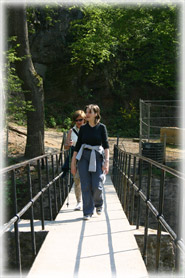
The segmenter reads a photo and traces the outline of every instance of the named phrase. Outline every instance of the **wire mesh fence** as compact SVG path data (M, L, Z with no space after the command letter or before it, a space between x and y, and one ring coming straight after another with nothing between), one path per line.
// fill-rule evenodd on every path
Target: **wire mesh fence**
M181 126L181 114L180 114L182 102L175 100L165 100L161 101L153 100L140 100L140 130L139 149L139 153L143 155L159 162L167 164L171 166L175 167L180 164L183 158L184 154L182 147L181 141L180 141L182 129Z

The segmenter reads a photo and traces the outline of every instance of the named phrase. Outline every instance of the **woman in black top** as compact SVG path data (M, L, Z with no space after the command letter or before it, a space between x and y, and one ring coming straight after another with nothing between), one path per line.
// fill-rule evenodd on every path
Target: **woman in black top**
M96 208L96 212L100 215L102 211L103 199L102 192L103 188L102 183L103 185L103 173L107 174L109 170L109 147L106 126L100 123L100 110L98 106L92 104L86 106L85 111L87 124L83 125L80 129L78 139L74 151L71 166L71 171L74 176L76 172L76 160L78 160L78 168L80 176L82 193L83 205L84 220L88 220L92 216L95 206Z

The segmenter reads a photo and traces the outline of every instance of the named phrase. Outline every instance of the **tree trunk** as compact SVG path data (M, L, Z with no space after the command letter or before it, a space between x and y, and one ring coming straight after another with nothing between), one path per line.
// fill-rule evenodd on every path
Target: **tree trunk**
M19 43L20 45L17 49L18 57L25 57L24 59L16 64L16 70L19 77L23 82L22 89L27 92L24 93L26 102L31 100L34 111L27 111L27 139L25 151L25 157L30 158L38 156L44 154L44 91L43 86L42 79L36 72L33 65L30 52L26 14L26 10L25 5L21 4L10 9L9 15L11 23L10 24L11 28L9 35L13 35L17 37L16 43Z

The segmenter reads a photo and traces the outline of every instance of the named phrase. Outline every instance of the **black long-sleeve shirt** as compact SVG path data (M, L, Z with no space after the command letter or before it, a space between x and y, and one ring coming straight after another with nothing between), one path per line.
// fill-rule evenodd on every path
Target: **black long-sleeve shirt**
M105 125L101 123L98 123L96 126L92 127L88 123L80 127L78 138L74 151L78 152L82 144L86 144L94 146L98 145L102 145L104 149L108 149L109 148L108 139L107 130Z

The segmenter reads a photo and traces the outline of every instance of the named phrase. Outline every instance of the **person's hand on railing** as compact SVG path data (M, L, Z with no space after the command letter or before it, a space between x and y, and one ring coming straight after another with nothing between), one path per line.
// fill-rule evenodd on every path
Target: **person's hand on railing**
M66 142L65 145L64 145L66 150L68 150L73 144L73 140L70 140Z
M68 142L68 146L71 147L73 144L73 140L71 140Z

